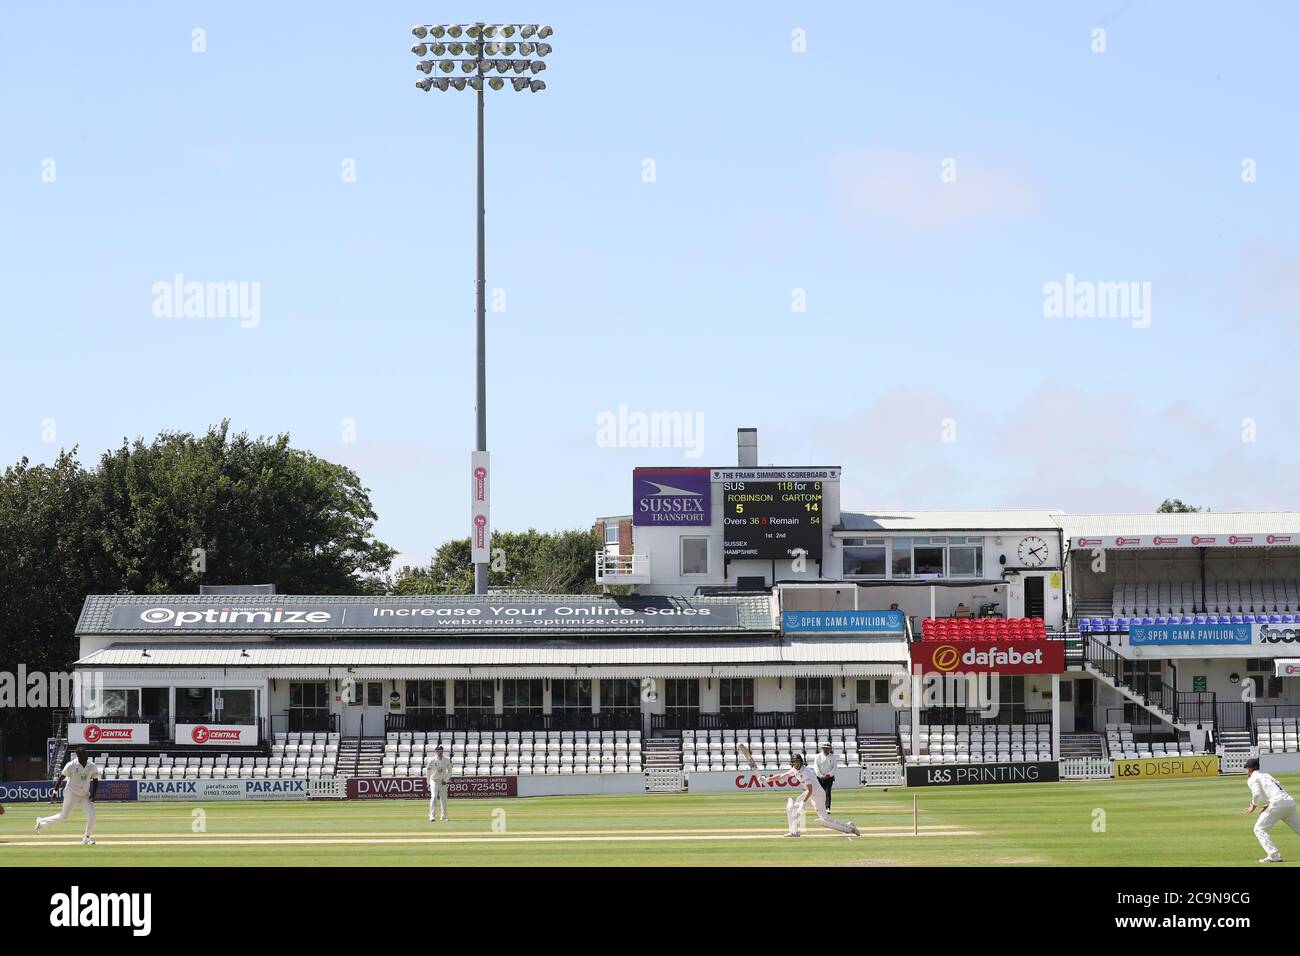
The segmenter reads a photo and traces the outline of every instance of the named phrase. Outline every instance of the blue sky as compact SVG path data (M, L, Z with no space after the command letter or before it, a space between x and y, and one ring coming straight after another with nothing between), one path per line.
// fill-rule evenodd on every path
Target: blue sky
M1226 511L1299 508L1300 411L1290 392L1300 366L1300 135L1295 122L1300 8L1284 3L822 3L812 10L772 2L626 6L566 2L458 7L326 2L14 6L0 38L0 312L6 332L0 359L0 461L46 460L75 444L88 462L107 446L164 429L200 430L224 417L251 433L290 432L296 445L355 467L374 494L381 537L414 561L468 528L465 464L473 441L473 94L416 91L411 23L532 16L555 27L544 94L491 93L488 103L488 289L504 289L505 309L489 317L489 426L496 528L572 527L628 510L634 464L731 464L737 426L757 426L763 463L844 465L844 503L852 508L1049 506L1077 510L1150 510L1169 494ZM704 451L600 447L596 416L619 408L703 415ZM1150 283L1150 320L1044 316L1045 283L1084 281ZM260 282L260 318L155 316L155 282Z

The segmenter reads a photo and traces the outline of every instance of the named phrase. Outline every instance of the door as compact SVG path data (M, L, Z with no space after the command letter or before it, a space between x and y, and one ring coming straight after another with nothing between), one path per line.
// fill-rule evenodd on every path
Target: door
M894 732L897 710L890 702L890 680L886 678L862 678L857 680L856 692L857 728L859 733L874 734L885 734Z
M1033 576L1025 578L1025 591L1024 604L1026 617L1037 618L1043 618L1045 614L1044 591L1044 578L1040 576Z
M1074 683L1074 728L1076 732L1085 733L1093 732L1094 697L1095 687L1094 682L1090 679L1076 679Z
M364 726L364 735L368 737L384 736L385 730L384 718L386 713L384 684L379 681L355 681L350 684L345 680L341 685L341 695L343 699L343 733L348 736L356 736Z

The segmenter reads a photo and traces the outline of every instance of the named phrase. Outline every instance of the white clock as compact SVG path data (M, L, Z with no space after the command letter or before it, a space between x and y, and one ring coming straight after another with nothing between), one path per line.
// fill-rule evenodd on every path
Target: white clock
M1022 565L1026 567L1040 567L1046 563L1048 556L1048 545L1042 538L1035 536L1028 536L1021 540L1017 549L1017 555Z

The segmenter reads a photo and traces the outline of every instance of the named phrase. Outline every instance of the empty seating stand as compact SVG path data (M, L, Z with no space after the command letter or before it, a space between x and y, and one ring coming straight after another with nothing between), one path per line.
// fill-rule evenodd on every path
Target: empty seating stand
M755 762L762 770L774 770L789 767L793 753L799 753L810 763L818 752L821 742L829 741L841 765L858 766L860 762L856 730L840 728L800 729L769 729L686 730L682 731L682 752L683 770L687 773L695 771L734 771L749 770L749 764L739 755L738 746L742 744L748 747Z
M1158 757L1171 755L1192 756L1196 752L1188 739L1168 742L1134 742L1132 723L1107 723L1106 728L1106 736L1109 755L1112 759L1132 759Z
M1005 642L1046 637L1044 620L1040 618L927 618L922 621L922 641L939 641L961 639L1000 641Z
M1256 744L1260 754L1300 752L1300 722L1295 718L1259 718L1257 722L1256 731L1257 735Z
M144 756L101 753L93 756L104 778L125 780L252 779L316 778L334 775L339 745L338 733L312 733L275 734L269 754L193 753L163 753Z
M904 723L899 729L904 761L916 765L965 764L1035 762L1053 760L1052 751L1051 728L1047 725L1012 724L1006 725L960 725L956 724L934 725L918 725L918 755L913 755L911 726Z
M1206 583L1204 601L1201 600L1199 583L1194 581L1135 583L1116 584L1112 590L1111 613L1113 617L1161 617L1206 614L1300 614L1300 583L1295 580L1250 579L1210 581Z
M420 777L426 759L434 755L440 744L452 765L452 776L585 774L594 773L641 773L643 769L641 732L637 730L601 731L461 731L389 733L386 738L381 773L382 777Z

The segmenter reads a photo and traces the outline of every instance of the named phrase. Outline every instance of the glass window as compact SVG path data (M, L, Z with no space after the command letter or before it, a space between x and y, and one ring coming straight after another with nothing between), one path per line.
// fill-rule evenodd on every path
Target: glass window
M669 679L664 681L664 691L665 709L667 713L671 714L675 712L690 711L698 712L700 706L699 701L699 681L695 679Z
M861 545L849 546L848 540L844 544L844 568L843 572L845 576L881 578L885 577L886 561L886 550L883 541L872 542L868 539L848 539L863 541Z
M961 577L978 578L983 576L982 559L982 547L964 546L949 546L949 576L954 578Z
M861 704L869 704L873 703L872 694L872 680L860 680L856 681L856 703Z
M371 682L367 684L365 698L367 706L374 707L383 706L383 686L381 682Z
M641 710L641 685L638 679L607 679L600 682L600 707L602 713L639 714Z
M727 713L752 713L754 708L754 683L752 678L728 678L719 680L720 706L720 712Z
M503 695L503 713L512 714L541 714L543 710L543 681L539 679L510 679L502 681Z
M495 693L494 682L490 680L459 680L454 682L454 708L457 713L468 712L493 713L495 709Z
M704 537L681 537L681 575L703 575L708 573L708 539Z
M408 710L430 710L434 712L446 712L446 681L418 680L407 680L406 685L406 706Z
M140 716L140 689L105 688L101 694L89 693L86 705L83 709L83 718L90 719L138 720Z
M608 545L618 545L620 540L619 533L619 526L615 523L607 523L605 527L605 543Z
M216 702L218 706L217 720L226 724L249 725L256 723L256 691L252 689L225 689L217 692Z
M829 710L833 709L833 678L796 678L795 695L795 710L799 712Z
M590 712L592 707L592 689L590 680L551 680L551 713L582 711Z
M878 704L886 704L890 703L890 681L886 678L874 680L874 702Z
M912 553L912 538L894 538L891 542L892 559L891 566L891 576L895 578L909 578L913 576Z
M177 723L196 723L213 722L213 701L212 688L204 687L196 687L182 688L178 687L176 691Z
M927 544L923 545L918 544L914 548L914 574L919 577L941 577L944 573L944 565L945 547Z
M294 709L327 709L327 691L326 684L322 682L290 682L289 688L290 694L289 708ZM180 691L178 690L177 697L179 710Z

